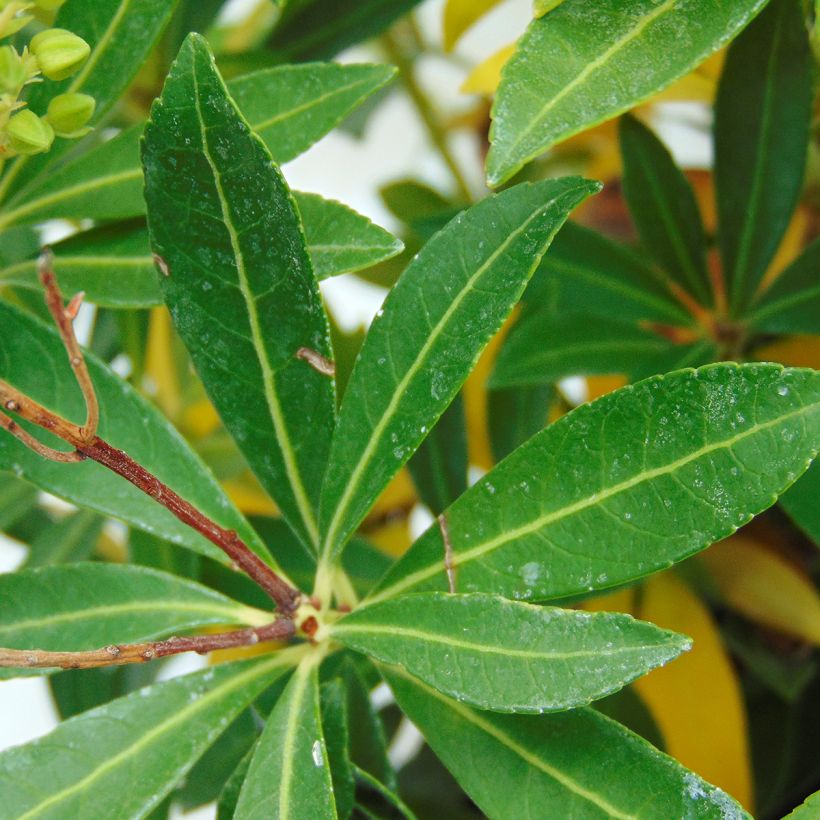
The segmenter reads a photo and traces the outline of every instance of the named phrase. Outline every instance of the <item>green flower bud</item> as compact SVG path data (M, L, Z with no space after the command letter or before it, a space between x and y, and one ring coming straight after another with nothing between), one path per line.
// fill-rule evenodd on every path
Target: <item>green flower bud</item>
M49 103L46 118L58 136L72 138L83 136L88 131L85 127L95 112L96 100L89 95L78 93L67 93L55 96Z
M29 78L28 70L20 56L12 46L2 46L0 50L0 93L18 94L23 85Z
M55 135L53 128L48 122L34 114L31 110L25 109L11 118L6 127L6 131L10 147L17 153L23 155L32 155L48 151L52 145Z
M31 40L29 48L36 58L44 76L52 80L62 80L74 74L90 54L90 46L81 38L66 30L60 29L49 29L39 33Z

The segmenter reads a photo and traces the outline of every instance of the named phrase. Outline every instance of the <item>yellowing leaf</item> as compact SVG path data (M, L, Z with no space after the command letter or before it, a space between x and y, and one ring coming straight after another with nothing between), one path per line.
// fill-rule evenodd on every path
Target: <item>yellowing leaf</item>
M591 401L598 398L626 385L628 381L627 377L623 375L600 375L598 376L590 376L586 378L588 389L588 400Z
M820 368L820 337L811 335L795 335L755 349L755 358L761 361L771 361L783 363L788 366Z
M637 617L690 636L694 641L693 650L667 667L655 670L635 683L636 690L646 704L665 740L667 752L710 782L726 790L749 809L752 803L752 785L746 716L739 683L709 610L673 573L666 573L652 577L645 585Z
M367 540L386 554L397 557L403 554L409 547L412 542L407 519L403 517L389 520L377 529L367 530Z
M203 438L216 430L220 424L220 418L209 399L203 398L186 407L183 413L181 423L182 428L196 438Z
M632 614L636 604L635 597L635 587L629 587L591 598L582 602L581 608L590 612L621 612L627 614Z
M502 0L447 0L443 17L443 43L445 51L451 51L466 31L500 2Z
M711 548L699 558L706 564L726 604L742 615L764 625L815 645L820 645L820 597L811 581L764 544L741 535L737 535Z
M369 514L370 517L378 517L401 510L408 510L415 504L417 497L415 488L407 468L403 468L388 484L374 505Z
M764 290L772 284L780 273L800 254L806 243L810 225L809 214L806 208L799 207L792 218L781 243L760 285L760 289Z
M276 505L262 488L249 471L243 476L222 481L223 488L229 497L244 515L280 516L280 511Z
M155 391L152 396L158 405L169 418L173 419L177 418L182 408L182 398L179 378L172 355L172 335L170 315L165 307L158 307L151 310L146 357L146 373Z
M500 76L502 68L515 51L515 43L505 46L475 67L463 82L460 89L463 93L472 94L482 94L491 97L495 92L500 80Z

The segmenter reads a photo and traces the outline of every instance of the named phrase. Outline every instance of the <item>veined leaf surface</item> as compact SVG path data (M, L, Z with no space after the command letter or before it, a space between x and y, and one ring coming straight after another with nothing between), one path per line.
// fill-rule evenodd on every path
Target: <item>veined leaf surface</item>
M343 644L389 664L398 665L444 693L484 710L537 713L575 708L617 690L635 678L672 659L690 647L689 639L618 613L591 613L525 604L486 594L454 595L439 593L420 593L385 601L359 609L333 625L330 633Z
M472 487L445 512L451 551L448 561L460 592L479 591L532 600L547 600L619 585L659 570L728 535L772 503L806 469L820 446L820 373L771 365L718 364L652 378L609 394L566 415L528 441ZM370 599L374 601L413 591L448 589L445 550L440 527L431 527L393 568Z
M255 752L240 795L235 815L236 820L291 820L337 818L330 769L321 723L317 668L306 658L291 679L268 720Z
M0 791L3 795L0 817L18 820L36 818L96 817L105 820L147 816L231 722L257 695L295 664L297 648L256 660L227 664L151 686L65 721L46 737L0 754Z
M572 208L598 188L597 184L574 177L518 186L483 201L459 215L427 243L391 291L369 331L345 392L322 491L321 524L327 556L339 551L393 475L407 461L450 402L479 357L481 351L509 314L550 242Z
M720 82L715 107L715 176L719 222L719 242L731 306L738 316L750 302L782 239L802 189L812 104L812 62L801 4L792 0L773 0L762 14L730 47Z
M99 432L112 445L121 449L221 526L235 530L252 549L268 561L268 552L255 532L219 486L210 471L159 411L94 357L86 354L90 374L99 398L101 418ZM226 563L223 553L193 530L180 522L164 507L119 476L91 461L66 465L46 460L3 431L0 435L0 469L9 470L39 487L75 504L100 512ZM84 417L84 403L57 332L9 304L0 301L0 325L6 331L0 335L0 376L37 401L69 419L80 420Z
M0 645L8 648L65 651L89 650L116 643L127 643L155 639L209 624L246 624L261 625L271 619L262 612L251 609L199 584L145 567L96 563L79 563L68 565L47 567L0 575ZM0 677L40 674L45 670L0 669Z
M541 820L562 817L632 820L667 820L672 817L685 817L694 820L741 820L749 817L729 795L709 784L619 724L588 708L550 715L506 715L479 711L453 700L394 668L381 669L403 711L420 729L433 750L483 812L490 818L526 817Z
M166 303L213 402L263 486L277 502L287 520L308 545L318 545L316 509L335 419L335 391L332 371L324 373L316 361L329 362L332 356L327 319L307 252L300 220L287 185L262 142L253 134L226 92L204 39L192 34L184 43L146 128L143 155L152 246L168 273L160 279ZM181 203L197 201L197 208L181 208Z
M680 77L734 36L763 6L766 0L739 0L726 4L716 4L708 0L634 0L626 8L621 0L600 0L592 6L585 0L566 0L542 18L533 20L503 71L492 114L491 145L487 160L487 179L493 187L506 181L527 162L552 145L580 131L631 108Z

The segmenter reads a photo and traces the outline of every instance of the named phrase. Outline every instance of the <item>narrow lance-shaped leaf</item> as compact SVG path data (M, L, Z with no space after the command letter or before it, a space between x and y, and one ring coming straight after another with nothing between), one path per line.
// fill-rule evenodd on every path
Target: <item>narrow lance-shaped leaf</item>
M163 799L238 713L275 680L295 665L294 649L258 660L227 664L151 686L70 719L43 738L0 754L0 791L3 795L3 817L13 818L59 818L93 816L102 820L145 816Z
M718 5L708 0L634 0L626 10L621 0L599 0L592 9L586 0L566 0L548 14L531 22L509 62L505 65L493 109L490 137L492 143L487 160L487 179L492 186L502 184L530 160L555 143L630 108L682 76L733 37L763 6L766 0L742 0Z
M620 820L668 820L671 816L696 820L741 820L749 817L729 795L711 785L622 726L589 708L545 716L507 715L479 711L451 699L394 668L382 670L403 711L420 728L431 747L478 806L489 818L527 817L547 820L558 817L613 818Z
M342 65L317 63L303 66L280 66L235 79L228 83L229 90L278 163L294 158L327 133L364 99L387 83L395 75L391 67L375 65ZM140 123L86 152L62 167L34 180L11 199L0 217L0 227L23 222L41 221L55 217L113 219L136 216L144 213L142 172L139 156L139 142L144 126Z
M330 769L321 723L317 669L311 658L306 658L298 668L268 719L242 788L235 815L236 820L291 820L337 818Z
M780 274L772 285L762 295L747 320L754 329L769 333L797 333L820 334L820 255L820 238L811 244Z
M422 593L401 597L361 608L332 626L331 633L339 642L391 664L398 665L438 690L477 707L496 711L537 713L575 708L612 692L659 665L663 665L690 647L689 639L618 613L589 613L521 603L486 594L454 595L439 593Z
M518 186L483 201L456 217L425 246L392 289L369 331L345 392L322 491L321 528L325 538L324 551L329 556L339 551L386 484L406 462L455 395L483 349L511 311L543 253L572 208L598 188L598 184L574 178Z
M241 514L229 500L208 469L159 411L94 357L86 354L90 373L99 399L101 416L99 434L111 444L124 451L208 517L227 529L234 529L255 552L267 558L266 548ZM64 465L43 458L3 431L0 435L0 466L61 498L121 520L129 524L225 562L223 553L172 515L168 510L125 480L92 461ZM62 344L55 330L0 300L0 324L5 330L0 336L0 376L37 401L65 417L76 420L84 418L84 403Z
M674 346L668 341L653 333L617 320L573 314L554 315L551 310L542 310L525 315L511 330L500 351L489 384L492 389L553 383L567 376L622 373L631 373L638 367Z
M278 503L286 519L309 545L317 545L316 507L335 418L335 398L328 325L294 201L281 174L261 141L253 134L227 94L204 39L192 34L182 47L146 130L143 153L151 244L163 267L162 290L177 328L213 402L264 487ZM182 205L196 201L195 209Z
M349 717L347 710L347 695L345 685L341 678L334 678L321 686L320 695L322 727L332 778L334 800L339 820L347 820L353 810L354 803L355 783L354 769L349 754L349 735L348 731Z
M79 233L53 246L55 271L65 292L85 291L86 300L105 307L120 308L137 308L157 305L163 302L147 229L142 220L134 220ZM400 241L364 216L338 202L312 194L292 192L304 225L308 249L317 279L322 279L361 269L395 256L404 247ZM12 264L0 271L0 286L9 285L37 290L41 288L37 272L38 258L36 254L29 258Z
M460 592L482 591L533 600L553 599L622 584L661 569L728 535L768 506L806 469L820 445L820 374L810 370L786 369L779 366L719 364L648 379L578 408L533 437L477 483L445 512L450 549L446 556L440 527L431 527L389 573L372 597L373 601L412 591L448 589L448 565Z
M706 263L706 239L701 218L692 188L666 147L650 130L634 117L627 115L620 120L620 144L624 163L623 186L629 209L643 243L659 265L702 304L710 304L712 300Z
M739 316L751 300L784 234L802 189L812 102L811 55L800 2L796 0L773 0L764 12L730 48L718 90L715 111L715 171L720 247L732 310Z
M488 411L488 423L491 448L495 461L500 461L528 439L546 426L552 401L554 397L553 385L547 384L531 387L489 390L487 395Z
M7 648L75 651L95 649L111 644L145 641L212 624L246 624L258 626L271 620L265 613L245 606L201 585L145 567L91 563L78 563L72 565L47 567L0 575L0 598L3 602L0 618L0 645ZM1 669L0 677L42 674L40 669Z
M56 564L83 561L91 555L103 526L104 518L89 510L79 510L64 518L59 518L41 531L29 541L29 553L24 566L28 569Z

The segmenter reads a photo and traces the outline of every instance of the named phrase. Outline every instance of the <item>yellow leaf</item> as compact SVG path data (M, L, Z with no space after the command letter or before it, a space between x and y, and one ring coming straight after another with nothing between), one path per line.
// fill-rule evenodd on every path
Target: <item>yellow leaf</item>
M151 309L151 314L148 334L146 358L146 373L154 389L153 397L157 404L169 418L176 419L182 408L182 399L180 383L172 353L172 341L171 320L167 309L160 307Z
M645 584L637 617L690 636L694 642L693 649L667 666L656 670L633 684L647 706L663 736L668 753L712 783L724 789L751 811L752 797L752 778L747 733L747 721L739 682L709 610L674 574L668 572L649 579Z
M452 50L464 33L493 8L502 0L447 0L444 10L443 19L443 41L444 49L447 53Z
M586 378L588 389L588 400L591 401L609 393L628 384L628 379L623 375L601 375L597 376L590 376Z
M181 423L181 427L194 438L203 438L216 430L220 424L220 419L214 407L208 399L202 398L184 409Z
M777 277L802 251L806 243L810 228L810 222L808 210L804 207L799 207L790 222L788 228L780 245L760 284L760 290L763 291L771 285Z
M231 500L244 515L255 515L276 516L280 515L279 509L262 488L252 474L249 472L243 476L226 480L221 485Z
M515 42L499 50L474 68L463 82L460 89L463 93L472 94L480 94L491 96L495 93L499 83L502 68L515 51Z
M811 581L766 545L745 536L737 535L713 547L701 556L700 560L706 564L724 600L730 607L751 620L820 647L820 596Z
M753 354L757 360L778 362L788 366L820 368L820 337L811 335L794 335L756 349Z
M366 531L366 537L369 542L388 555L397 557L403 554L409 547L411 543L411 538L407 519L402 516L389 520L377 528Z
M369 513L368 517L377 517L403 510L408 511L416 503L417 497L416 490L406 466L392 479L377 500Z

